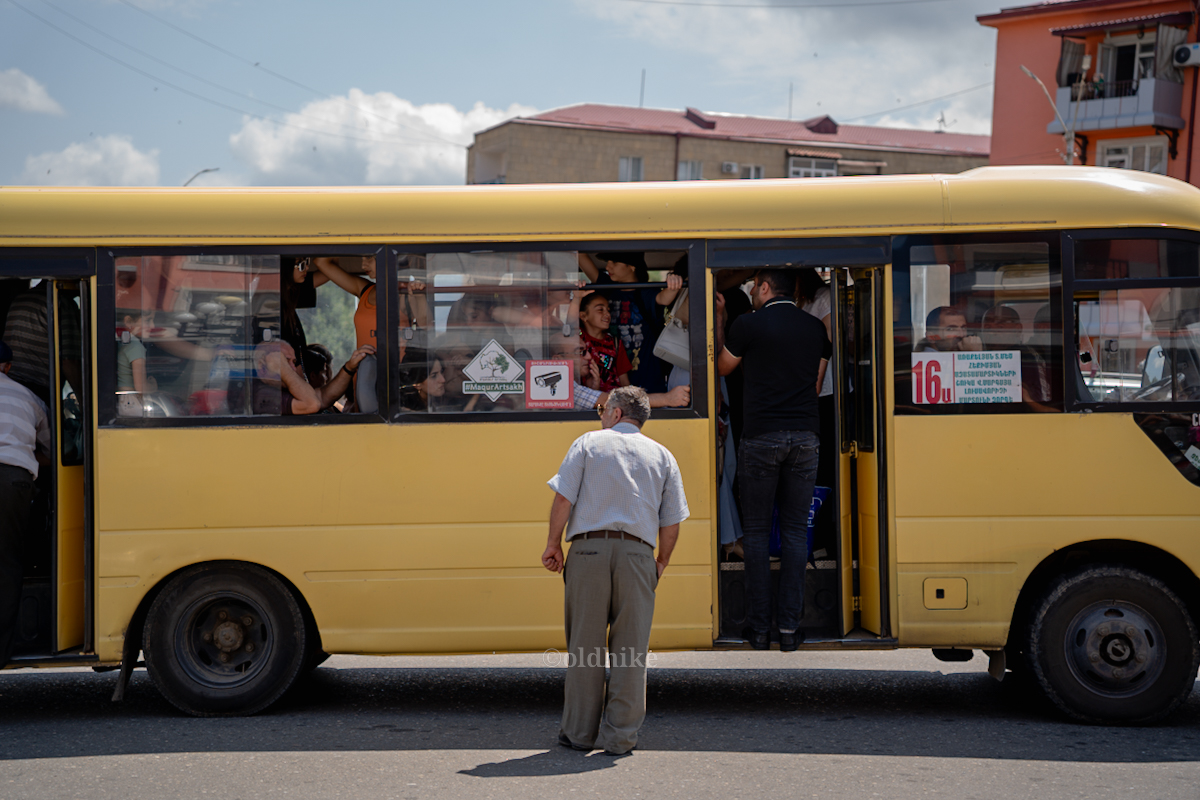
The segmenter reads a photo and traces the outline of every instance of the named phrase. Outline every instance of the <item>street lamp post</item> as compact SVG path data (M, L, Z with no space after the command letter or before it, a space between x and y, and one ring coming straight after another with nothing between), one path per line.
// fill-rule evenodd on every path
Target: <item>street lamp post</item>
M207 168L199 171L189 178L182 186L186 187L192 183L196 178L203 174L213 172L219 171L220 168Z
M1091 56L1086 54L1083 58L1081 71L1077 84L1076 100L1072 116L1072 122L1069 126L1059 112L1055 101L1040 78L1024 65L1020 65L1020 69L1040 86L1052 108L1059 123L1063 127L1065 148L1063 159L1068 166L1073 165L1075 156L1075 143L1074 124L1077 118L1079 104L1082 100L1082 92L1083 76L1090 66Z

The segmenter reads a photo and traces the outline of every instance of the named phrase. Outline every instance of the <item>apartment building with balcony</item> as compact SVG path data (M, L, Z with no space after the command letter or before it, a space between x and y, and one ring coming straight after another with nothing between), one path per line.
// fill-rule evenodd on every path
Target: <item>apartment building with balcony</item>
M937 172L953 173L988 164L989 136L841 124L827 116L798 121L709 113L690 108L683 110L656 109L594 104L580 104L510 120L477 134L468 152L467 183L515 183L714 180Z
M1149 171L1195 183L1200 180L1200 170L1192 169L1197 68L1177 66L1174 56L1177 46L1197 40L1196 3L1180 0L1049 0L979 16L978 21L997 30L991 164L1061 164L1067 148L1064 124L1074 132L1076 163ZM1053 108L1038 84L1023 72L1022 66L1040 78L1053 100Z

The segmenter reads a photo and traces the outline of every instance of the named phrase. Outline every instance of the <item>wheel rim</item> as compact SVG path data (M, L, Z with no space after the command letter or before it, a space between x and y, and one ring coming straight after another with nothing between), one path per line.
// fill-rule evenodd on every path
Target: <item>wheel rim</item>
M274 649L274 634L268 617L260 604L245 595L224 592L206 596L191 603L180 616L174 638L177 662L191 679L210 688L230 689L250 682L265 668Z
M1101 601L1087 606L1076 615L1066 630L1064 644L1067 661L1076 679L1090 690L1103 696L1116 698L1133 696L1153 685L1162 672L1166 662L1165 637L1160 626L1153 616L1137 605L1122 601Z

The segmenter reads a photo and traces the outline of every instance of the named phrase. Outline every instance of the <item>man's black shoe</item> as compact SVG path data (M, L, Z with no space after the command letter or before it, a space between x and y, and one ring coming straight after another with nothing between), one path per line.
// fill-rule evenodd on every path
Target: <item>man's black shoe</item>
M592 748L573 743L563 732L558 735L558 744L562 746L570 748L577 751L586 752L590 752Z
M743 629L742 634L742 638L751 644L753 649L758 650L768 650L770 647L770 636L768 631L756 631L749 627Z
M780 650L784 652L791 652L798 650L798 645L804 641L805 635L803 631L798 630L792 633L780 632Z

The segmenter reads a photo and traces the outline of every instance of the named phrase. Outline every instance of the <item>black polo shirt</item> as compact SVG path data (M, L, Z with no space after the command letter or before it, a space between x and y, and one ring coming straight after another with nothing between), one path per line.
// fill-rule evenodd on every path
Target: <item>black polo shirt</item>
M820 361L832 357L832 348L822 322L787 300L777 297L756 312L738 317L731 326L725 346L733 356L741 358L744 377L743 421L743 439L780 431L810 431L819 434L818 397L818 377Z

